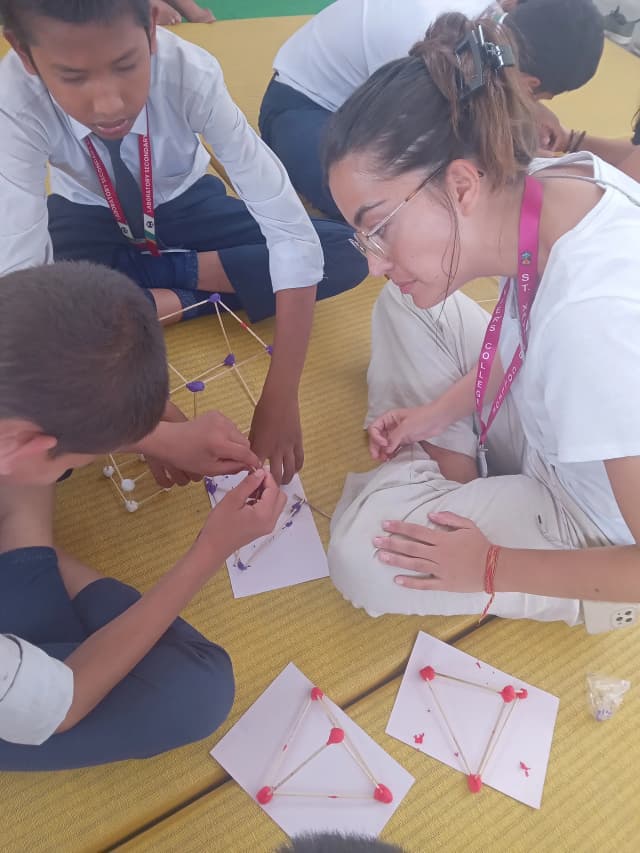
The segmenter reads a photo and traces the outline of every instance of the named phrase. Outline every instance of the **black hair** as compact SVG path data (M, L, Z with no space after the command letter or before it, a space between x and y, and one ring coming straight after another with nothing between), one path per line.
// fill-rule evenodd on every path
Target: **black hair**
M402 849L370 837L350 835L344 835L340 833L320 833L293 837L290 843L279 848L277 853L403 853Z
M29 24L36 18L47 18L72 24L109 23L126 14L131 14L139 25L149 32L151 24L151 13L150 0L0 0L0 21L8 31L12 32L20 43L26 45L30 44L33 40Z
M157 426L169 396L168 374L163 333L151 303L137 285L115 270L83 262L64 262L11 273L0 279L0 419L25 419L59 441L54 453L66 452L94 454L109 452L142 439Z
M459 95L459 69L455 49L476 24L457 12L440 16L428 30L424 40L415 45L408 56L391 62L377 70L333 115L325 137L324 155L326 170L350 153L367 152L377 173L392 177L416 170L431 172L442 171L452 160L473 157L493 187L499 187L523 176L538 147L538 135L532 115L532 103L522 84L516 68L505 68L494 72L487 70L485 85L461 103ZM515 48L506 32L491 20L480 20L486 41ZM467 51L461 58L463 76L468 80L472 74L471 55Z
M519 42L519 64L521 71L540 80L539 91L555 95L580 88L595 75L604 47L604 24L602 15L591 0L529 0L525 4L521 0L514 10L504 18L503 26L510 29L516 36Z
M640 145L640 108L634 118L635 125L634 126L634 131L632 139L632 143L635 145Z

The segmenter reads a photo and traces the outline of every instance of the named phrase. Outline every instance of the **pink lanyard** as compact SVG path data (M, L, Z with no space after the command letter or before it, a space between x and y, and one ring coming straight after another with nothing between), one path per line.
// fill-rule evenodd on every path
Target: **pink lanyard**
M156 234L153 181L152 152L150 138L147 134L139 136L139 151L141 175L144 230L144 240L136 240L125 216L121 203L104 163L89 136L85 140L86 144L105 198L114 217L123 235L141 250L145 249L155 256L160 254L157 242Z
M478 464L481 477L488 477L486 437L521 367L527 345L530 313L539 284L538 263L539 226L542 206L542 185L535 179L527 176L521 209L519 231L517 293L517 300L521 339L498 392L494 400L486 424L482 417L487 387L494 360L497 353L507 300L512 284L511 280L505 284L486 331L478 363L475 387L476 420L478 425Z

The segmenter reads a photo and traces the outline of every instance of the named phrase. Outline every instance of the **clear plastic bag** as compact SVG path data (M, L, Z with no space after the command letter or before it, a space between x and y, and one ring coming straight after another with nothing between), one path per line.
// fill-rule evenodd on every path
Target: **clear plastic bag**
M630 681L618 679L600 674L591 673L587 675L587 696L589 709L596 721L604 721L610 719L622 703L624 695L630 688Z

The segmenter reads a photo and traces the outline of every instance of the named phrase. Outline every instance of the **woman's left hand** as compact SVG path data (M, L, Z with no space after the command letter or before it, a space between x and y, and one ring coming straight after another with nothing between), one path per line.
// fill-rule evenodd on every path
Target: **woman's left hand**
M469 592L483 591L486 561L491 543L471 520L450 512L441 512L428 515L430 520L446 530L429 528L422 525L397 521L388 521L383 524L386 535L373 538L373 544L378 549L378 559L386 565L420 573L425 577L399 575L394 578L396 584L412 589Z

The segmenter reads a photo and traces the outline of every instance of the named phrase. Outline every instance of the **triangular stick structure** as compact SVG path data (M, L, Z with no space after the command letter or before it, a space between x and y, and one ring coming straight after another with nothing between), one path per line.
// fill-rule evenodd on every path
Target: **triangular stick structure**
M232 373L253 407L257 406L257 399L242 374L240 368L253 361L264 356L270 357L273 352L273 347L264 341L236 313L225 304L220 294L215 293L203 301L160 318L160 322L182 315L196 308L209 304L213 305L215 313L228 353L221 362L193 377L187 378L174 364L168 363L170 373L178 383L170 390L170 397L180 391L186 390L192 394L193 408L193 418L197 417L199 395L213 382ZM139 482L151 474L148 468L135 477L128 477L126 469L137 462L140 458L130 458L125 461L118 461L114 455L110 454L103 469L104 476L110 480L125 509L132 513L167 490L160 488L141 500L136 500L134 493ZM223 315L234 321L252 337L260 347L260 352L241 361L237 360L224 324Z
M512 685L508 685L500 690L494 689L479 683L438 672L431 666L425 666L420 671L420 676L428 689L448 734L464 767L467 777L468 788L471 793L479 793L483 784L482 777L495 751L497 745L505 729L514 710L519 703L527 698L528 694L526 689L516 690ZM438 695L437 684L438 680L444 680L451 681L492 693L499 699L499 710L497 718L488 739L477 767L472 768L464 752Z
M256 794L257 801L262 805L268 805L276 796L333 799L371 799L387 804L393 802L393 796L389 788L377 780L357 748L344 729L339 724L324 696L323 692L317 687L312 687L285 740L266 776L266 783ZM292 779L318 756L331 747L341 748L347 751L353 761L370 781L372 786L370 798L354 794L337 794L333 792L310 791L306 792L282 790L283 786ZM327 717L327 740L317 747L310 755L289 772L283 775L283 764L288 751L302 727L307 715L319 711Z

